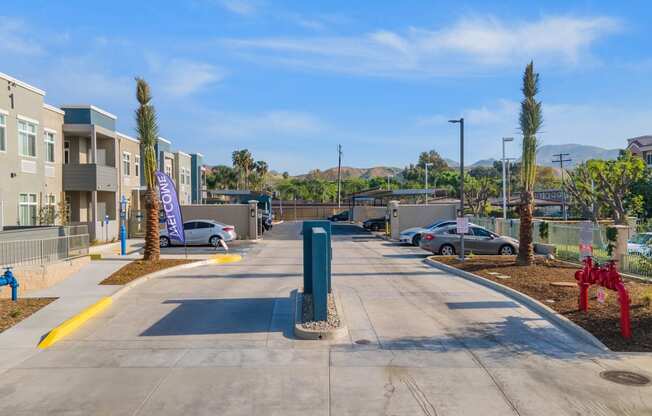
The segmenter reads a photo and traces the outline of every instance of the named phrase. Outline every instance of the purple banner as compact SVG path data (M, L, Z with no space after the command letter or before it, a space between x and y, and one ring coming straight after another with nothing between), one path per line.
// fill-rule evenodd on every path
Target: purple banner
M159 186L160 198L166 217L166 224L169 237L172 239L180 241L185 244L185 239L183 223L178 197L174 183L169 176L162 172L158 171L156 173L157 182Z

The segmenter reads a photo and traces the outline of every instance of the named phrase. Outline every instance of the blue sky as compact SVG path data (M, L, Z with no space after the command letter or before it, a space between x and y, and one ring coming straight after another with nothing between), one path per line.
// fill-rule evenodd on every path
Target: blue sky
M627 1L627 7L611 1L474 1L282 1L258 0L122 1L101 2L5 0L0 11L0 70L46 90L49 104L91 103L118 115L120 131L134 135L134 75L144 76L152 84L162 136L171 139L178 150L204 152L208 164L229 163L232 150L248 147L258 159L268 160L271 169L296 173L337 164L336 144L344 145L344 165L362 167L381 165L402 166L414 161L420 151L434 148L444 156L459 160L458 131L445 120L465 116L467 125L467 161L499 156L501 136L516 136L510 156L519 155L517 124L522 69L531 58L540 74L545 123L540 139L543 144L572 143L591 144L610 148L623 147L627 137L652 133L652 57L650 20L652 7L643 1Z

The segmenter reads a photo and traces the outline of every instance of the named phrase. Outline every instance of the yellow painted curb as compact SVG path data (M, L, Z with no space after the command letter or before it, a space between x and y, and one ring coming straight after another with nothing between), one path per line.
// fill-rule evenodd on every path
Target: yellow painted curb
M242 260L242 256L237 254L217 254L210 259L211 263L216 264L222 264L238 262Z
M39 343L38 348L45 349L51 346L73 332L88 320L112 304L112 297L104 297L94 304L88 307L78 314L70 318L50 331L46 337Z

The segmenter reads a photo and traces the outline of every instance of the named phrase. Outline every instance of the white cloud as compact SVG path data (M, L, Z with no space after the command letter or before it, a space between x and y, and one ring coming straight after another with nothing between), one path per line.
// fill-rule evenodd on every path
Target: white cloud
M205 63L182 59L178 59L164 60L155 55L150 55L147 59L150 68L154 74L158 83L164 93L172 97L182 97L190 95L210 85L221 81L227 73L221 68Z
M203 116L208 124L208 135L227 139L246 138L257 138L264 139L273 135L296 136L308 135L318 133L324 129L323 123L316 117L308 113L283 110L273 110L255 114L249 114L215 113Z
M25 22L17 18L13 18L2 16L0 16L0 51L24 55L33 55L42 53L43 49L38 43L29 37L27 28Z
M236 14L243 15L250 15L254 14L257 10L257 5L251 1L243 0L218 0L219 4L224 8L229 11Z
M517 22L503 22L495 18L461 19L451 26L433 30L410 28L402 32L381 30L352 37L280 37L245 39L225 39L222 43L248 57L266 62L300 67L358 74L391 76L404 75L450 75L473 72L481 72L488 67L495 68L522 66L523 62L533 58L538 62L574 66L584 57L590 57L589 48L599 39L618 30L621 24L615 19L607 17L545 17L535 21Z

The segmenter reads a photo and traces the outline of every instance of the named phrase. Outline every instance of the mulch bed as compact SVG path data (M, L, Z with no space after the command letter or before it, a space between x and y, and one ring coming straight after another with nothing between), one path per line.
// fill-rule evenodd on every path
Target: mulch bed
M19 299L15 302L10 299L0 299L0 333L7 329L25 319L58 298L17 298Z
M137 260L127 264L99 283L103 285L124 285L138 278L157 271L176 266L189 263L196 260L180 259L161 259L157 261L151 261Z
M551 282L575 282L574 273L581 267L558 261L537 258L536 264L529 266L517 266L513 256L473 256L462 263L455 257L434 256L434 260L471 272L519 291L545 304L587 330L611 349L615 351L646 352L652 351L652 284L626 278L624 280L631 300L630 307L632 338L626 341L620 334L620 309L617 292L606 290L606 302L602 304L597 301L597 286L593 285L589 290L589 313L584 313L578 310L579 289L577 285L570 287L551 286ZM496 272L511 277L508 279L501 279L488 272Z

